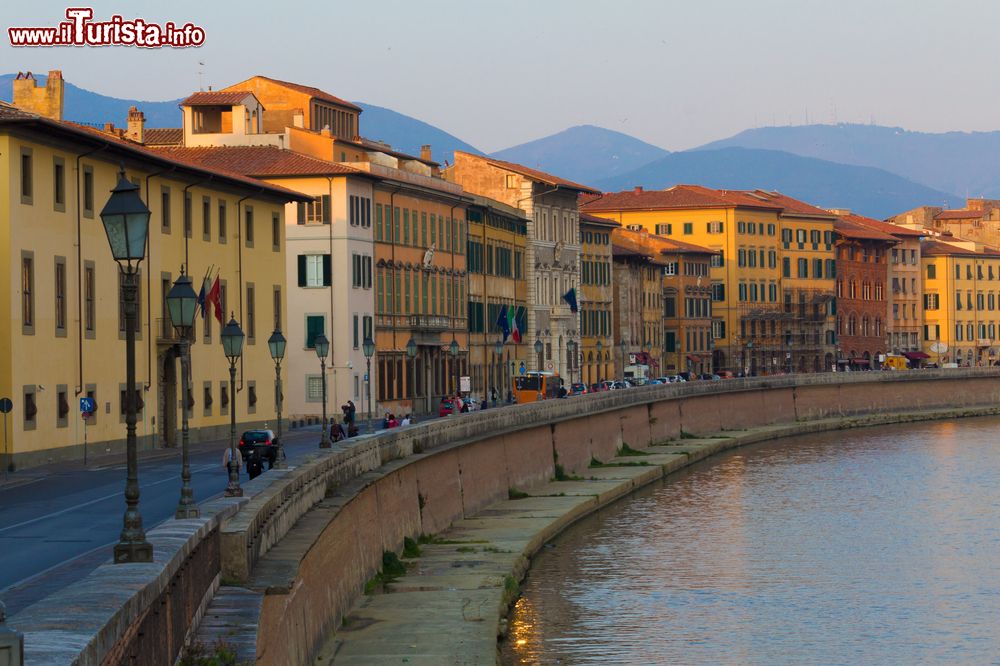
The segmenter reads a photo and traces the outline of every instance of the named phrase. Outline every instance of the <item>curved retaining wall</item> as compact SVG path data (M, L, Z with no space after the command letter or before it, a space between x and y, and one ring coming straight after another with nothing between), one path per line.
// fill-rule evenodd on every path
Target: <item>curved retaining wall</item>
M246 485L247 499L220 506L200 522L170 521L148 535L156 546L157 565L108 565L72 588L49 597L9 620L11 626L25 633L26 657L31 664L170 663L180 637L189 635L216 583L241 584L265 596L258 623L257 656L261 664L308 663L360 595L364 584L379 568L383 550L400 550L404 537L440 531L506 496L510 487L528 488L552 477L557 463L570 474L587 468L591 459L608 460L624 442L636 449L689 434L701 435L763 425L875 412L997 405L1000 401L1000 367L899 373L839 373L652 386L475 413L422 424L343 444L287 471L269 473ZM148 633L163 629L171 639L156 641L156 659L150 659ZM92 590L98 608L80 603L77 590ZM219 546L210 545L206 559L200 541L217 539ZM171 598L183 599L183 613L171 607Z

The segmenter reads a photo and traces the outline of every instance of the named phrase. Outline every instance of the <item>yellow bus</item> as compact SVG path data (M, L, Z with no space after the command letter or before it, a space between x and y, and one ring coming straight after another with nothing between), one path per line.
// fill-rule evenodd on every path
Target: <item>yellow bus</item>
M513 377L514 396L518 404L522 404L536 401L540 399L547 399L558 398L560 389L563 383L562 379L551 372L544 372L530 371L523 375L517 375Z

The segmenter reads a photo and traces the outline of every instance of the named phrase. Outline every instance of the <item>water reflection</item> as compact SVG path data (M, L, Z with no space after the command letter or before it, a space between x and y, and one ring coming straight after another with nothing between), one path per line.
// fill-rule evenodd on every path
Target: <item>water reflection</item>
M1000 633L995 620L1000 612L1000 419L978 419L830 433L754 446L698 466L669 481L644 490L579 523L537 557L511 620L510 638L503 646L505 664L814 664L1000 663Z

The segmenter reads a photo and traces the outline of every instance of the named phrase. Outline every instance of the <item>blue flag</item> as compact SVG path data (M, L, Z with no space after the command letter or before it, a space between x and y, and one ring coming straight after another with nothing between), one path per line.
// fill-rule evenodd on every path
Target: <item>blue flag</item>
M203 319L206 317L206 310L205 306L206 294L206 282L204 280L197 298L197 303L201 310L201 315Z
M572 313L578 313L578 306L575 288L571 288L567 293L563 295L563 299L569 304L570 309Z
M507 313L508 311L508 307L505 303L500 309L497 320L495 324L502 333L503 337L503 343L506 343L511 331L509 326Z

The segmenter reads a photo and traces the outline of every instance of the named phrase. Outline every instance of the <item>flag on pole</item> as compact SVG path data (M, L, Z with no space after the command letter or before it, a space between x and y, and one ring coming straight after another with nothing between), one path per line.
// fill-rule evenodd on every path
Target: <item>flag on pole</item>
M200 308L200 311L202 319L206 319L206 307L207 285L208 279L204 278L200 290L197 297L197 303Z
M575 288L570 288L568 292L563 295L563 299L569 304L570 309L572 313L578 313L578 306Z
M502 334L502 342L505 343L510 335L511 331L508 321L508 307L505 303L500 309L497 320L495 324Z
M507 326L511 333L513 341L516 344L521 343L522 337L517 322L516 314L520 308L512 306L507 310Z
M220 282L219 276L217 275L206 297L206 301L213 306L215 317L221 326L223 323L223 318L224 314L222 310Z

